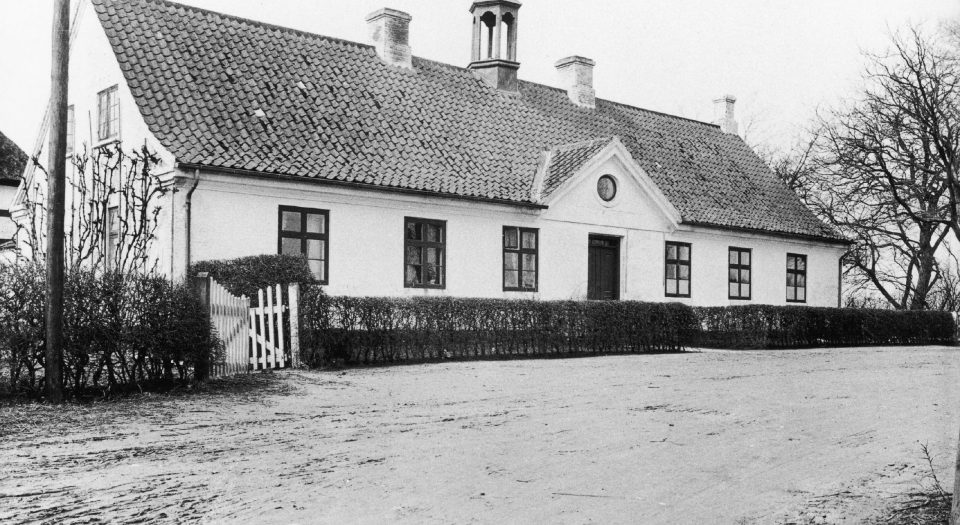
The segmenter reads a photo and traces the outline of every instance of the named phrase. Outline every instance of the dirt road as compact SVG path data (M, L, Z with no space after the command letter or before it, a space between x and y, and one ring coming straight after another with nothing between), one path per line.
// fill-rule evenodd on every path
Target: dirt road
M454 363L328 372L294 372L253 379L260 389L179 397L149 396L114 403L58 409L36 406L0 407L0 522L406 523L864 523L898 498L928 483L919 443L928 443L945 486L952 486L951 470L960 420L960 350L947 348L856 349L765 352L720 352L550 360Z

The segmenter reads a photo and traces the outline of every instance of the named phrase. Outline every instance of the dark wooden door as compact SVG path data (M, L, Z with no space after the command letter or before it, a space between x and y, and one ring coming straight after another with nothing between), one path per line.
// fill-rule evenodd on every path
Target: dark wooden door
M619 300L620 239L615 237L597 236L589 236L588 284L588 299L595 300Z

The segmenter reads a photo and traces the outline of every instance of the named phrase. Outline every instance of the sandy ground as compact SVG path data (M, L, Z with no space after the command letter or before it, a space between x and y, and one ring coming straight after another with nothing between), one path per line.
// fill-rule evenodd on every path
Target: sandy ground
M454 363L326 372L290 372L259 378L256 391L173 397L147 396L119 402L57 409L38 405L0 408L0 523L198 522L221 523L872 523L888 505L929 484L919 443L928 443L945 486L952 486L952 468L960 419L960 349L930 347L759 352L714 352L550 360Z

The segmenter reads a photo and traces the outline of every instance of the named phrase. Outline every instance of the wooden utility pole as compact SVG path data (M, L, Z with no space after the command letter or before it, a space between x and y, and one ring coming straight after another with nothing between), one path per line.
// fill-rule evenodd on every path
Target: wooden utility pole
M70 0L54 0L52 39L51 85L49 133L47 196L46 282L46 339L45 382L47 399L55 404L63 401L62 365L63 355L64 261L65 176L66 172L66 134L70 25L69 20Z

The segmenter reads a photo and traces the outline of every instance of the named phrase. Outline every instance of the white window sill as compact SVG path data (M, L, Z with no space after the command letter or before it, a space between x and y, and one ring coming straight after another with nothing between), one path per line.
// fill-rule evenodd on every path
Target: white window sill
M120 139L119 135L113 137L102 140L98 142L93 145L93 149L98 149L107 146L120 143Z

